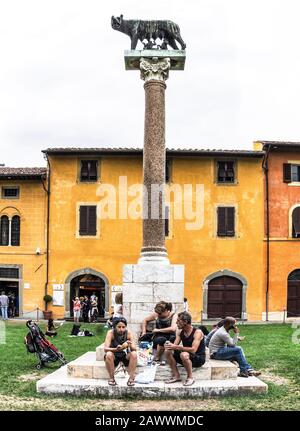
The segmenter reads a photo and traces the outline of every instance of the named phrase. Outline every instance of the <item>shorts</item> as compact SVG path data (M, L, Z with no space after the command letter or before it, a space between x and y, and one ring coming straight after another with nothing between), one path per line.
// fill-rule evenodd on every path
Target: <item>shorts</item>
M115 352L114 357L114 365L115 367L118 366L118 365L121 361L125 367L128 367L129 363L129 359L126 358L126 354L116 354ZM106 354L104 357L104 361L106 358Z
M190 359L192 363L192 367L195 368L201 367L205 362L205 356L189 353ZM173 356L176 362L182 365L183 365L180 355L182 352L176 351L174 351Z
M80 316L80 310L74 310L74 318L78 318L79 320Z

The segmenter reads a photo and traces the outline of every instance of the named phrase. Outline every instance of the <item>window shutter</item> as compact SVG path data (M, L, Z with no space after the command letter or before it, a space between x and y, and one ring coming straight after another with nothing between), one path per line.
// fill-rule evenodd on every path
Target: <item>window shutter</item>
M169 159L166 160L165 171L165 182L168 183L171 181L171 160Z
M11 245L14 246L19 246L20 244L20 218L19 216L15 216L12 218L11 229Z
M218 224L217 235L220 236L226 236L226 208L224 207L218 207L217 213L218 217Z
M96 160L94 161L90 161L89 164L89 180L92 181L96 181L97 179L97 162Z
M167 205L165 208L165 237L168 237L169 235L169 208Z
M293 235L294 238L300 238L300 207L298 207L294 209L292 215Z
M290 183L292 181L291 176L291 169L292 165L287 163L284 163L283 166L283 182L288 183Z
M8 246L9 240L9 220L7 216L3 216L1 217L0 236L0 245L3 246Z
M81 161L81 167L80 180L83 181L88 181L88 173L89 175L88 169L88 165L87 161Z
M229 207L227 208L226 209L226 236L234 236L235 234L235 208L233 207Z
M87 235L88 233L88 206L80 206L80 225L79 234L82 235Z
M97 207L95 206L89 206L88 209L88 235L96 235L97 229L97 215L96 211Z

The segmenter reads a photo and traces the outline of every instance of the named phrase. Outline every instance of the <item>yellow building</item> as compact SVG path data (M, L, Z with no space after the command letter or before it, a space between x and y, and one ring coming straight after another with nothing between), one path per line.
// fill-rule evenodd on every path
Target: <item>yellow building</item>
M225 314L251 320L260 320L265 307L263 230L264 208L262 159L263 153L259 151L173 150L167 150L167 181L170 192L169 219L166 228L166 244L171 264L185 264L185 293L194 320L219 317ZM49 149L45 151L49 165L50 190L48 291L54 298L52 309L56 317L70 316L72 309L73 296L95 293L99 298L100 314L109 309L112 293L122 285L122 268L124 264L137 263L142 243L142 221L139 212L139 186L142 182L142 151L135 149ZM183 199L192 196L192 207ZM105 219L101 219L108 208L111 214ZM180 204L184 218L179 215ZM24 302L28 309L25 291ZM103 206L104 198L107 205Z
M0 290L15 297L14 303L15 307L14 314L26 317L36 317L38 308L42 310L44 306L43 299L45 287L47 265L46 250L46 242L47 228L46 217L47 212L46 173L46 168L0 168Z

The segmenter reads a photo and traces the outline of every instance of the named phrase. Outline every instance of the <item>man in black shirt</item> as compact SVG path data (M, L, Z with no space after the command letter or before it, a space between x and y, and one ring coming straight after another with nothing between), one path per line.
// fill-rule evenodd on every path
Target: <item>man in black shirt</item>
M178 313L177 325L178 329L176 333L176 338L174 343L167 342L165 345L166 358L172 372L172 378L166 381L165 383L174 383L182 380L181 379L177 366L177 362L183 365L187 372L187 378L183 386L189 386L193 384L194 380L192 372L192 368L201 367L205 362L205 345L204 336L201 330L193 327L191 323L191 315L187 312Z

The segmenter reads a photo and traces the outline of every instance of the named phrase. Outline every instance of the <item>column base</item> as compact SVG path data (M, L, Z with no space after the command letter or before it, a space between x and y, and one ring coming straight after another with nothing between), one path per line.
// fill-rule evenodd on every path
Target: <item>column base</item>
M160 301L172 302L173 310L177 312L183 311L184 285L184 265L173 265L166 262L159 261L143 261L135 265L124 265L123 270L123 312L124 316L127 320L129 328L137 339L141 330L141 325L144 318L153 312L156 304Z

